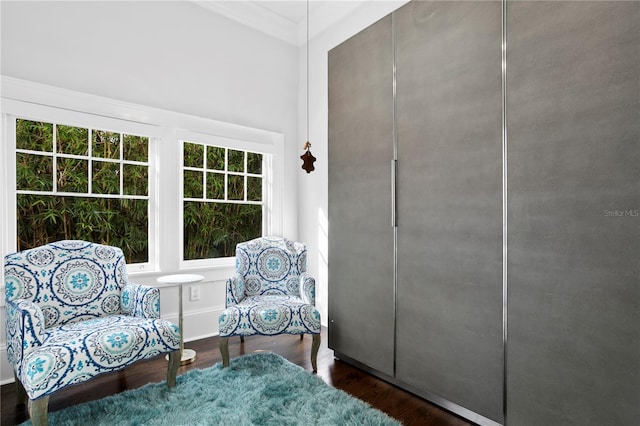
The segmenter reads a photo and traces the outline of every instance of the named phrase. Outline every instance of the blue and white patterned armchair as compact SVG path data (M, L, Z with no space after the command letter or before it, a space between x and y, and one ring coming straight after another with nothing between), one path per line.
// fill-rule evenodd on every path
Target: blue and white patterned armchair
M226 309L219 315L219 343L224 367L229 366L228 337L235 336L292 334L309 334L313 336L311 355L312 370L317 373L317 354L320 343L320 314L315 305L315 280L307 272L307 252L305 244L277 237L263 237L236 245L236 274L226 282Z
M168 387L175 387L177 370L180 362L180 331L176 325L160 318L159 292L156 288L129 283L123 253L119 248L82 241L69 240L50 244L5 256L4 268L6 313L6 339L8 359L15 373L19 404L29 398L29 412L34 425L47 424L47 408L49 395L68 386L84 382L100 374L122 369L136 361L169 352L170 356L167 378Z

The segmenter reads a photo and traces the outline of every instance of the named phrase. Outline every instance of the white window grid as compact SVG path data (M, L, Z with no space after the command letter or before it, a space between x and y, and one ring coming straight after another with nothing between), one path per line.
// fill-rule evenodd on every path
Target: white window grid
M201 167L183 166L183 171L192 171L201 172L202 176L202 198L183 197L183 201L207 202L237 204L265 205L264 194L264 179L265 163L264 158L265 154L231 148L220 146L216 146L202 143L189 141L182 141L183 145L187 143L196 145L200 145L204 147L203 166ZM209 173L224 175L224 198L217 198L207 197L207 181ZM220 148L225 150L224 165L224 170L208 168L206 164L206 147ZM229 199L228 188L228 176L239 176L243 177L243 181L244 195L242 200L233 199ZM262 181L262 189L263 193L260 201L248 200L248 177L260 178ZM229 171L229 150L244 152L244 172ZM256 174L248 172L248 153L253 153L262 155L262 173Z
M93 150L93 131L105 131L105 130L88 128L88 142L87 155L82 155L61 153L57 152L57 125L68 125L61 123L46 123L53 124L53 140L52 151L42 151L22 149L16 148L15 152L19 153L43 156L52 158L53 189L49 191L43 190L32 190L16 189L17 194L49 195L79 197L94 198L133 199L149 200L149 181L147 177L147 195L124 194L124 165L132 165L149 167L149 160L144 162L124 159L124 135L138 136L147 138L149 144L151 144L153 139L145 135L137 135L130 133L106 130L111 133L115 133L119 135L119 158L115 159L104 158L92 155ZM58 158L64 158L82 160L86 160L88 169L88 185L87 192L72 192L58 191L57 184L57 164ZM97 193L93 193L93 161L98 162L105 162L115 164L119 164L118 172L119 176L119 194ZM147 158L149 158L151 146L148 146L148 154ZM85 127L73 126L76 127L86 129Z

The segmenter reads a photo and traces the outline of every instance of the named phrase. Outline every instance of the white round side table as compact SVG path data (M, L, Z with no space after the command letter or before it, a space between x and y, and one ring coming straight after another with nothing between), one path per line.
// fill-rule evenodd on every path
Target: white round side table
M184 365L193 362L196 356L196 351L191 349L184 349L183 316L183 285L196 283L201 281L205 278L201 275L191 274L175 274L173 275L168 275L157 278L157 287L164 287L179 286L179 318L180 340L180 348L181 360L180 365ZM166 358L168 359L168 354Z

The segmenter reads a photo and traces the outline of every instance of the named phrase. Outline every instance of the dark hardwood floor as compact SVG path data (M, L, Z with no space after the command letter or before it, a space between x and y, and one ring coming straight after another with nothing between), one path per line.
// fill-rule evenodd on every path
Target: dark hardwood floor
M333 351L327 348L327 331L323 328L321 345L318 356L318 375L327 383L365 401L406 425L455 426L468 426L473 424L432 404L333 357ZM49 404L49 411L56 411L72 405L100 398L126 390L140 387L148 383L163 381L166 377L166 362L162 356L151 360L142 361L122 371L101 376L90 381L59 392L51 396ZM231 358L239 355L260 351L273 351L311 372L309 356L311 343L311 337L306 335L302 342L298 336L283 335L272 337L255 336L246 338L243 344L238 337L230 339L229 350ZM179 368L178 375L195 368L207 368L221 361L217 336L187 343L185 346L197 351L197 359L191 364ZM7 426L21 423L28 418L25 407L16 407L14 383L1 386L1 425Z

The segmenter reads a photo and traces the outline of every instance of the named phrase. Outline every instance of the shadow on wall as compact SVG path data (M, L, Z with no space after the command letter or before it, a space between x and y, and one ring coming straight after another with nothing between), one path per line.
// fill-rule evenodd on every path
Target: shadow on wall
M320 284L320 290L317 296L319 302L319 306L324 318L327 318L328 312L328 219L326 214L321 207L318 211L318 280Z

